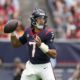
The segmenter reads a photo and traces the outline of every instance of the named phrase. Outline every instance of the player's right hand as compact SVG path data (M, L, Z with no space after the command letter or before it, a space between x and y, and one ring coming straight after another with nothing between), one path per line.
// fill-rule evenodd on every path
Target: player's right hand
M35 41L38 47L40 46L42 42L39 36L36 35Z

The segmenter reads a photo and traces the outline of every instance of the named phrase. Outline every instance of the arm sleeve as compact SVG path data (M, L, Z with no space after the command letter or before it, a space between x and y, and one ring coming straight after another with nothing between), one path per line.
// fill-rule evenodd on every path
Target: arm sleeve
M53 32L49 32L46 36L46 43L49 47L51 49L57 49L55 48L54 39L54 33Z
M25 44L27 41L26 33L24 33L23 36L22 35L19 39L22 44Z

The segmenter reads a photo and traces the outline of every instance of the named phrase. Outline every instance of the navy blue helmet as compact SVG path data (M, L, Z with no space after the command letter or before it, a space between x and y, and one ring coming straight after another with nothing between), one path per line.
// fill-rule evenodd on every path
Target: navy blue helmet
M37 9L33 10L33 11L31 19L31 26L35 26L36 24L37 17L38 18L43 18L45 21L44 26L47 22L47 16L45 12L46 11L44 11L41 9Z

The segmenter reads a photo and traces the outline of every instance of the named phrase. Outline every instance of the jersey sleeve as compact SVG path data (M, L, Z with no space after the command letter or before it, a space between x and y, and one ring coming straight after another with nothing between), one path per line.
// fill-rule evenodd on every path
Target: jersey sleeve
M54 34L52 30L51 32L49 32L46 36L46 43L49 47L51 49L57 49L55 48L54 39Z
M25 44L27 42L26 31L23 35L23 37L22 35L19 39L22 44Z

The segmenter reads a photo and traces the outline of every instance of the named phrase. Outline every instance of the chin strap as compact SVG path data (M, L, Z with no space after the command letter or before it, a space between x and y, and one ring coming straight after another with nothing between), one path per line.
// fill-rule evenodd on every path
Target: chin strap
M39 29L43 29L45 27L42 25L36 24L36 27Z

